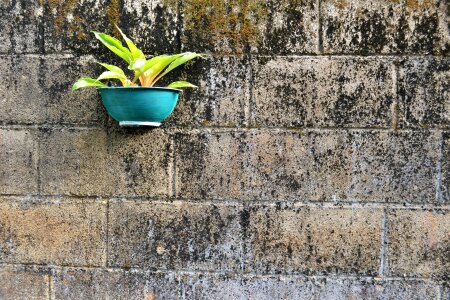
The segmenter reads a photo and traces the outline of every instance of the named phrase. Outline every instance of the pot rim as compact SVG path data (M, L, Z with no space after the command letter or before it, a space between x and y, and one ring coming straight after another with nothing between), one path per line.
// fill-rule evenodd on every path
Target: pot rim
M140 86L132 87L110 86L112 87L98 87L97 90L116 89L135 90L155 90L153 89L160 90L172 91L176 92L181 93L183 92L183 90L174 88L162 87L144 87Z

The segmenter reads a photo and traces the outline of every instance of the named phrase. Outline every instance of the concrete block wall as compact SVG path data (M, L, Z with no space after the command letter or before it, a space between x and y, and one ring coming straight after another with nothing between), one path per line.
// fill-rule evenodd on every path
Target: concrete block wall
M449 2L442 0L247 0L206 1L202 0L6 0L0 3L0 216L0 299L169 299L450 299L450 65ZM205 58L173 74L199 85L199 89L185 92L172 116L158 129L122 129L107 116L95 90L69 92L70 85L82 75L95 76L99 71L94 60L120 62L93 40L89 30L113 32L115 22L149 54L188 51L205 52Z

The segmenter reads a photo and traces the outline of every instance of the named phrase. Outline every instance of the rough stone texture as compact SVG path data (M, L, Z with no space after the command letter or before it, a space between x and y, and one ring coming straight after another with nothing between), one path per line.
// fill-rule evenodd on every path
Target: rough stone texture
M0 112L0 123L15 124L69 123L76 124L85 124L96 123L105 116L95 90L83 90L75 92L70 92L70 87L82 74L95 77L95 70L98 69L91 57L75 58L71 56L55 55L50 57L33 55L21 56L11 56L0 56L0 69L3 75L0 81L0 104L2 108Z
M352 136L353 151L352 164L352 182L349 195L353 199L368 201L376 201L420 203L436 203L436 188L437 172L440 148L440 136L437 132L419 131L400 132L380 131L353 131Z
M115 195L150 196L154 196L167 195L172 192L172 180L168 173L169 165L171 162L171 144L169 135L161 130L133 129L114 129L107 133L110 141L108 147L109 152L106 164L111 171L112 175L111 182L106 182L107 188Z
M440 292L438 284L426 281L396 280L383 281L371 279L367 280L361 279L357 280L339 279L332 278L321 281L316 281L316 297L321 300L350 299L370 299L387 300L391 299L406 300L432 300L439 299Z
M115 23L121 27L129 37L133 39L139 47L150 54L166 52L176 52L179 47L177 39L179 35L177 21L177 13L176 1L170 0L135 1L127 0L123 1L115 0L88 0L70 1L48 0L46 8L48 12L45 18L45 36L46 40L45 47L47 52L71 51L82 54L95 52L102 55L106 48L94 39L91 30L107 33L120 39L120 34L115 27Z
M158 54L179 52L180 46L179 40L180 30L177 11L178 11L178 0L123 0L124 7L121 11L121 22L127 35L133 40L140 49L149 54Z
M318 1L314 0L270 0L268 1L260 1L261 8L258 15L254 16L259 35L255 41L250 41L250 48L252 52L263 54L277 54L281 55L311 53L316 53L318 50L318 35L319 31L318 14Z
M447 210L440 210L430 211L393 209L389 211L388 220L388 242L389 240L388 250L390 254L389 259L389 272L393 275L404 276L414 276L437 277L448 281L450 274L449 250L450 240L450 215Z
M248 226L244 231L246 235L246 260L245 265L247 271L261 273L284 273L299 272L303 273L370 274L377 274L379 267L382 210L376 209L330 208L301 206L280 203L276 205L250 206L244 214Z
M48 289L49 277L48 272L29 267L0 266L0 299L28 300L48 299Z
M185 0L183 7L183 30L181 39L183 48L200 52L233 53L241 54L249 52L283 54L308 53L315 53L318 49L318 16L317 1L313 0L299 1L300 0L264 1L252 0L248 1L232 0L223 1Z
M5 0L0 2L0 40L2 41L0 44L0 53L37 53L41 51L43 46L43 36L41 31L43 15L43 10L42 1L37 0L21 1Z
M184 198L216 198L263 199L287 199L330 200L345 198L351 180L349 167L350 163L350 150L347 132L316 131L296 132L288 132L255 130L244 133L222 133L180 134L176 136L176 174L177 196Z
M34 194L38 192L38 176L37 165L38 157L37 153L38 143L36 130L28 130L0 129L0 193L5 194Z
M390 60L377 58L319 57L299 57L293 58L277 57L257 59L253 61L254 77L253 91L254 101L251 106L252 122L255 126L332 126L355 127L389 127L391 122L391 106L394 96L392 90L393 85L392 74L393 65Z
M448 54L450 49L448 23L448 2L439 0L400 0L396 1L386 0L375 1L363 0L324 0L321 4L321 10L323 22L323 47L325 53L355 53L359 54L378 53L387 53L391 54L400 53L420 54L441 53Z
M114 35L118 37L120 35L115 28L114 24L120 25L120 17L119 12L121 8L119 0L84 0L74 1L46 0L46 14L44 22L45 30L45 50L50 53L55 52L66 52L71 51L79 53L92 53L102 47L102 53L105 48L96 41L91 31L93 30Z
M449 203L450 201L450 132L444 132L443 135L443 146L442 161L442 165L441 190L437 192L441 195L439 201Z
M450 36L448 0L114 0L4 0L0 5L0 258L0 299L243 299L406 299L450 300L449 285L450 122L449 73ZM119 36L115 23L149 55L197 50L204 57L177 69L157 84L164 85L176 80L188 80L200 88L185 90L172 116L158 129L121 127L106 113L94 88L71 93L70 86L81 76L96 77L101 71L94 59L120 66L127 72L126 64L93 38L92 29Z
M400 126L412 128L450 128L450 58L418 58L406 60L400 65L399 72L399 83L400 107Z
M177 126L238 126L243 124L245 119L245 115L250 97L249 92L249 88L250 67L247 59L230 56L220 57L215 57L207 56L185 69L185 73L175 79L184 78L200 88L192 90L186 89L181 96L174 113L169 120L165 121L166 126L173 124Z
M238 208L234 206L210 205L179 202L167 203L160 202L126 201L115 201L110 203L109 253L108 265L115 267L142 267L148 269L158 268L162 269L215 270L238 270L240 266L240 258L242 254L241 246Z
M104 131L95 129L78 130L70 129L51 129L49 130L43 130L41 138L40 163L40 171L41 189L43 194L84 195L105 195L110 194L115 187L110 183L113 183L107 151L107 136Z
M106 231L106 203L99 200L94 201L86 200L65 199L61 200L57 199L48 201L14 197L0 197L0 260L4 262L34 264L52 264L82 266L101 266L105 261Z
M54 286L52 299L115 299L132 300L153 299L149 297L152 295L157 299L180 299L180 290L179 283L173 274L167 274L133 271L108 270L94 269L87 270L71 268L72 269L59 269L55 272L53 284Z

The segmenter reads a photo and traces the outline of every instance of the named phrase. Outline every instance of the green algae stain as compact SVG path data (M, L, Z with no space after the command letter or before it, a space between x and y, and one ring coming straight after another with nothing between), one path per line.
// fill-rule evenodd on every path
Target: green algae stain
M120 26L120 5L119 0L112 0L107 8L107 12L106 12L111 32L113 32L116 37L120 37L120 33L118 29L117 29L115 25Z
M184 22L187 32L196 39L213 47L221 43L226 43L238 53L242 53L246 44L255 44L260 38L260 31L258 27L259 21L265 19L267 15L267 10L263 2L255 0L230 0L226 1L220 0L186 0L184 10Z

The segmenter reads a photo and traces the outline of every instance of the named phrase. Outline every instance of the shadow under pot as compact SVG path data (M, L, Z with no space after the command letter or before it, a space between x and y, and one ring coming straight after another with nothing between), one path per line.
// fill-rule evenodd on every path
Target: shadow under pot
M120 126L146 126L159 127L164 120L172 113L177 103L181 90L172 88L156 87L102 87L97 89L101 95L102 101L108 113L114 120L118 121Z

